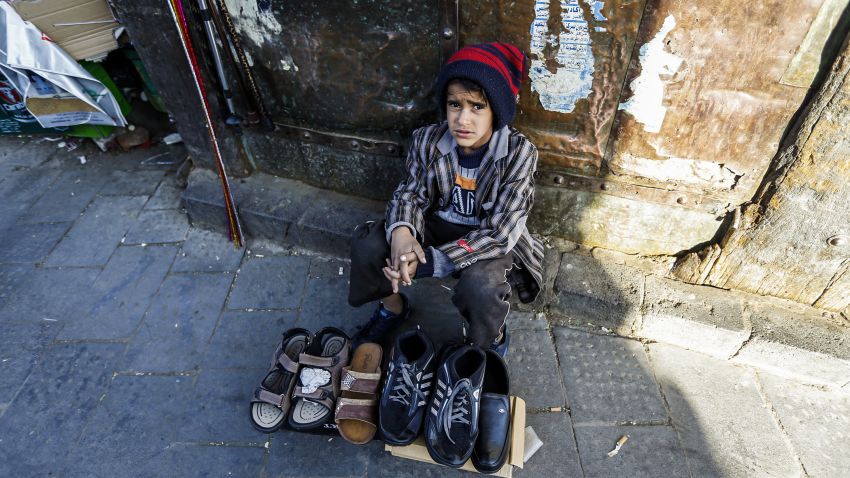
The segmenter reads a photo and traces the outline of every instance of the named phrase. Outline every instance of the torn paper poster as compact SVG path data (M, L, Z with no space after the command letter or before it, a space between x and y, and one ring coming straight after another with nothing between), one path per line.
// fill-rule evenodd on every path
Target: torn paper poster
M550 0L539 0L534 3L534 19L531 26L531 42L530 46L531 60L529 75L532 90L537 92L544 109L568 114L573 111L578 100L589 96L592 88L594 63L589 25L585 17L585 8L589 8L595 22L608 21L601 13L604 2L593 0L559 0L561 19L559 31L550 34L548 24L550 17ZM548 67L544 51L548 45L558 48L555 57L556 69L552 72ZM595 26L595 31L599 31L604 27Z
M630 86L633 96L628 100L620 104L619 109L631 114L636 120L644 125L645 131L655 133L660 132L667 108L663 104L665 81L662 76L670 77L677 72L683 60L670 52L665 51L665 37L676 27L676 22L673 16L669 15L664 21L661 29L650 42L643 45L639 51L639 60L641 67L641 74L631 82Z
M126 122L115 99L106 87L85 70L69 55L31 23L23 21L16 11L5 2L0 2L0 72L23 98L27 109L43 127L62 127L82 124L124 126Z

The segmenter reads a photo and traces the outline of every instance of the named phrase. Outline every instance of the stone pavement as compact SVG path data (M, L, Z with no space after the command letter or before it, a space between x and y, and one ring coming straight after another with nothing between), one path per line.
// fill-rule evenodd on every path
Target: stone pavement
M0 137L0 359L0 477L81 476L234 476L241 477L454 476L466 473L389 457L379 442L358 448L338 438L282 432L263 436L249 425L247 404L282 331L295 325L313 330L333 324L349 332L371 312L346 305L348 262L331 256L250 240L247 249L235 250L221 234L191 227L180 207L180 180L174 172L185 153L178 149L140 150L125 154L100 154L85 148L68 153L51 143ZM516 477L687 476L799 476L842 477L850 470L850 395L846 386L810 385L671 345L638 341L587 331L524 309L510 314L512 391L528 402L527 420L545 444ZM417 322L435 336L459 335L463 329L449 302L451 282L425 281L410 288ZM623 434L630 438L614 458L605 456Z

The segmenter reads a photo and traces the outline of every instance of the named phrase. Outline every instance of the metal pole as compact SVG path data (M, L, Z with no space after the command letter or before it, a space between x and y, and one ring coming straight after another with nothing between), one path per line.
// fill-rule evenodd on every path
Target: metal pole
M216 41L216 37L214 27L212 20L211 13L205 0L198 0L201 15L208 38L213 59L222 88L228 110L231 115L224 121L229 125L235 125L239 123L235 110L233 99L233 95L226 77Z

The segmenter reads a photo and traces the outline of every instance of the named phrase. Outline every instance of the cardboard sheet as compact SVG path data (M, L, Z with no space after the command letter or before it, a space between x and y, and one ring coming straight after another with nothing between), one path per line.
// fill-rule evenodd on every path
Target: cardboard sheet
M505 478L512 478L513 467L523 468L525 419L526 409L524 400L515 396L511 396L511 428L512 440L508 463L498 472L492 475ZM393 456L418 461L436 464L430 457L424 442L424 438L420 436L413 444L401 447L389 445L385 445L385 450L390 452ZM470 460L469 461L460 469L477 473Z
M106 0L45 0L41 1L25 0L15 0L11 4L24 20L29 21L36 26L76 60L102 58L109 52L119 47L112 33L119 25L115 20Z

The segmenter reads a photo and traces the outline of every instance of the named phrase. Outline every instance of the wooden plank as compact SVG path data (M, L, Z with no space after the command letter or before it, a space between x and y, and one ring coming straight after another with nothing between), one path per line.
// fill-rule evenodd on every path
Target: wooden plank
M847 273L850 260L850 141L846 128L850 121L850 48L845 40L841 53L823 87L815 97L806 114L777 160L754 203L742 209L739 220L722 241L720 253L707 251L684 258L676 268L675 275L683 280L785 298L835 311L845 310L850 304L850 278Z

